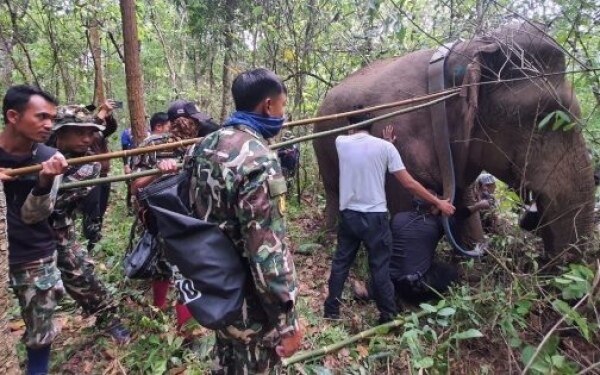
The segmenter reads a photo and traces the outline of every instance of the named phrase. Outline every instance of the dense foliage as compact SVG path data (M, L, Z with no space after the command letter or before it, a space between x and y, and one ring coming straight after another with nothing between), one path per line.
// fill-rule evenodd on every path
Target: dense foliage
M466 39L512 20L550 24L549 32L566 50L570 80L574 83L581 105L585 136L596 155L600 154L600 37L600 18L595 0L434 0L137 0L136 5L146 114L165 109L171 100L183 97L197 101L216 118L223 118L231 108L229 89L232 76L250 67L263 66L272 69L285 79L290 95L289 113L294 119L312 116L328 89L350 73L374 60L434 46L460 37ZM598 272L591 253L587 263L568 265L547 277L539 270L540 240L514 229L492 239L492 255L482 260L451 259L461 265L465 282L453 289L446 300L422 306L420 316L411 313L419 308L405 307L403 329L395 334L384 332L333 354L309 360L287 370L291 373L328 374L333 369L355 374L372 373L513 373L528 367L532 373L576 373L583 369L598 370L599 353ZM13 84L25 82L37 84L56 95L64 103L96 103L99 91L94 82L103 82L104 96L127 102L120 7L118 0L0 0L0 93ZM90 319L82 319L72 302L63 302L59 315L65 326L55 347L54 370L59 373L206 373L212 337L200 326L191 327L197 339L187 343L175 332L173 317L148 305L148 283L123 280L121 264L132 218L124 206L124 185L115 186L104 237L96 253L97 269L123 303L123 316L134 333L134 342L126 348L117 348L105 338L99 339ZM311 149L304 145L299 183L291 195L289 211L290 237L301 282L299 309L307 328L304 349L313 349L335 343L376 324L375 308L350 301L342 310L348 320L337 326L321 319L322 301L326 292L325 280L334 242L320 227L324 202ZM504 189L500 194L502 214L514 220L511 201L519 198ZM364 258L353 272L358 277L367 275ZM128 124L127 110L117 112L122 128ZM21 330L16 307L13 311L15 335ZM554 113L544 126L555 126L561 113ZM441 257L452 257L449 251L441 251ZM114 161L115 173L122 167ZM92 46L100 46L99 55Z

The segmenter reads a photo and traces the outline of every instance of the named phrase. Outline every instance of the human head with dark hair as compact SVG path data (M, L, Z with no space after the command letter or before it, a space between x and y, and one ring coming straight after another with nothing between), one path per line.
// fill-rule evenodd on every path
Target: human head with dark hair
M153 134L158 134L168 132L170 124L168 114L164 112L158 112L154 113L150 119L150 129Z
M57 112L56 107L58 103L54 97L37 87L26 85L17 85L9 88L3 99L3 115L7 130L13 132L17 135L31 142L46 142L51 134L53 122Z
M372 118L372 114L370 112L366 112L348 116L347 119L350 125L355 124L368 120ZM369 124L349 132L358 131L362 130L370 132L373 124ZM353 111L360 110L361 110L365 107L362 105L357 105L352 108Z
M226 122L224 126L245 125L260 133L266 139L271 138L278 134L284 122L285 108L287 101L287 90L284 84L276 74L264 68L259 68L246 71L238 75L234 80L232 86L232 95L235 103L236 111Z
M234 80L232 86L232 93L235 105L237 111L242 111L259 113L263 110L260 105L266 106L283 94L287 97L287 90L284 84L276 74L264 68L259 68L241 73ZM282 117L282 114L277 117Z
M194 102L181 99L177 99L170 104L168 111L168 118L170 122L170 132L177 137L181 136L182 138L195 137L203 137L219 129L218 124L214 122L210 115L199 110L197 106Z

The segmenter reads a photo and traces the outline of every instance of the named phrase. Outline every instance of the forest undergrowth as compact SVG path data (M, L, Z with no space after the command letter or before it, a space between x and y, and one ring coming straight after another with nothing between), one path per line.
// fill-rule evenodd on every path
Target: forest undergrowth
M289 374L517 374L527 369L530 374L579 374L600 372L600 314L598 310L600 294L599 238L580 262L562 265L552 270L543 269L540 239L509 226L505 234L492 237L489 254L481 259L467 259L454 254L444 244L437 256L460 265L462 279L440 301L416 306L402 304L403 325L390 331L383 330L372 337L354 343L338 351L294 364L284 370ZM122 262L133 218L125 208L125 185L113 185L111 205L107 214L103 239L95 251L96 269L122 304L122 317L132 331L133 339L129 345L120 347L94 328L94 318L85 318L70 298L64 298L57 316L64 329L53 347L52 372L63 374L204 374L209 371L213 334L192 321L185 328L185 334L176 333L174 307L163 312L151 306L150 282L123 279ZM340 323L322 319L322 306L327 293L327 281L332 254L335 248L335 235L323 230L324 199L314 178L303 178L300 201L295 193L290 194L288 209L289 237L300 282L298 310L306 329L303 351L314 350L340 341L377 325L377 314L374 304L354 301L348 282ZM366 259L363 254L352 271L351 277L364 280L368 274ZM14 335L22 335L24 326L18 315L18 307L13 307L11 326ZM513 221L508 202L501 206L505 216ZM500 201L510 202L510 192L500 191ZM20 359L24 360L24 348L20 345ZM309 177L316 171L303 169ZM174 304L176 295L172 292L170 301Z

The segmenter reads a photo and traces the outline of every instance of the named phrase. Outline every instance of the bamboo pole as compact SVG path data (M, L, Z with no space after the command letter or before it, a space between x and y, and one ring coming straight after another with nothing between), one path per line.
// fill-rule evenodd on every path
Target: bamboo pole
M309 135L270 145L270 148L274 150L290 145L344 132L350 130L360 128L373 123L379 121L424 108L458 95L458 91L444 96L426 103L402 109L384 114L358 123ZM87 187L103 183L124 181L149 176L163 174L159 169L151 169L145 171L133 173L126 175L111 176L89 180L66 183L61 185L59 189L67 189Z
M143 171L128 174L103 177L100 177L95 179L62 183L59 188L63 190L67 189L80 188L101 184L108 183L125 181L139 178L163 174L164 173L160 170L156 168ZM180 169L183 165L183 163L178 163L177 165Z
M367 120L354 124L349 125L342 127L295 138L290 140L271 145L271 149L278 149L293 144L327 136L363 127L372 123L403 114L422 109L446 100L459 94L457 90L456 92L448 94L437 99L432 100L426 103L401 109L396 111L390 112Z
M357 114L380 110L419 102L440 97L444 100L458 94L459 89L455 88L432 94L386 104L378 105L357 110L313 118L295 121L284 124L284 126L294 126L310 124L335 119L341 118ZM169 143L128 150L117 151L103 154L99 154L67 159L68 165L79 165L93 162L137 155L151 152L169 150L190 145L200 140L202 138L192 138ZM26 167L6 170L3 172L14 177L38 172L42 169L41 164L37 164ZM277 148L292 144L297 142L286 143L284 142ZM429 105L437 103L439 101L432 101ZM299 137L303 141L305 137ZM349 129L347 127L338 129Z
M112 152L67 159L67 163L70 165L78 165L117 158L133 156L151 152L169 150L187 146L198 142L201 138L192 138L168 143L140 148ZM41 164L27 166L27 167L5 170L4 173L14 177L39 172L42 168Z
M387 333L389 329L401 326L405 324L407 318L400 317L392 321L366 330L339 342L315 350L299 353L289 358L282 358L282 365L286 367L295 363L305 361L315 357L322 356L341 349L360 340L364 339L379 333ZM429 313L423 310L413 315L417 318L420 318Z
M302 125L306 125L331 120L343 118L354 115L396 107L406 105L412 104L436 98L459 91L461 88L454 88L431 94L420 96L389 103L369 107L346 112L311 118L288 122L283 125L285 127L292 127Z

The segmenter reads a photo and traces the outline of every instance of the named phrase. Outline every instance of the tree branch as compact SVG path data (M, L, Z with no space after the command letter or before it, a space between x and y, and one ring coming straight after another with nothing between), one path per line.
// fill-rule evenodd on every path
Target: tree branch
M325 84L330 88L334 86L335 85L331 82L313 73L304 71L299 71L287 76L286 78L281 81L285 82L293 78L298 76L305 75L310 76L320 81Z

